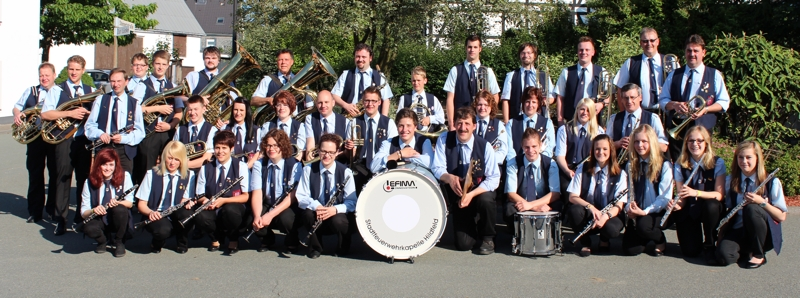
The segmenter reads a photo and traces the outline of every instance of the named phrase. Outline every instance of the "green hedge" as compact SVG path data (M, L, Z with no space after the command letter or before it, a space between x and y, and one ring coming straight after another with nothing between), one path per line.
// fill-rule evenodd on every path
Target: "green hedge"
M56 83L54 84L59 84L68 80L68 76L67 67L64 67L60 72L56 78L54 82ZM92 87L96 87L92 78L89 74L85 73L84 73L81 79L82 83L88 85Z

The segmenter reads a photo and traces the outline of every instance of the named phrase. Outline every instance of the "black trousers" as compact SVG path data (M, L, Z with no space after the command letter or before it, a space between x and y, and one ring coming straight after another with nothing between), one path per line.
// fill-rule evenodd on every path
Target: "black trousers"
M298 228L302 223L300 220L301 217L296 215L302 213L302 211L294 202L291 207L286 209L277 216L265 227L256 232L255 235L262 239L262 245L272 245L275 241L275 234L273 230L276 228L287 234L284 240L284 245L297 247L299 243ZM264 206L264 208L269 208L269 206Z
M43 141L41 137L37 137L36 139L27 145L26 160L26 167L28 171L29 181L27 194L28 208L29 215L37 219L41 219L43 210L45 206L45 182L44 173L47 157L47 147L51 145ZM51 181L51 188L53 184Z
M237 241L244 227L246 210L244 204L236 203L224 204L219 210L205 210L198 214L194 219L195 226L203 232L210 235L212 241L224 241L226 237L230 241Z
M114 234L114 243L116 244L123 243L124 237L127 230L130 216L129 210L125 207L119 204L118 206L108 209L106 216L108 224L105 224L102 219L104 217L97 217L85 224L83 228L84 234L89 237L96 240L100 245L107 241L106 235Z
M368 181L372 178L373 174L369 169L369 167L366 163L366 159L362 158L358 163L356 163L352 166L353 174L353 178L356 189L356 195L359 196L364 185L368 183Z
M336 235L338 241L336 249L337 253L349 251L351 244L352 231L355 226L355 213L339 213L322 222L316 231L310 235L306 243L310 249L319 252L323 252L323 247L317 235ZM310 231L316 220L316 211L305 209L302 214L305 227Z
M696 257L704 250L713 250L717 241L717 233L716 228L721 218L722 206L721 202L713 199L698 199L694 205L678 211L674 211L670 217L669 221L675 223L676 227L678 241L683 255L687 257Z
M453 217L453 225L455 236L455 249L463 251L470 250L482 244L482 240L487 240L493 238L496 234L495 226L496 224L497 208L494 191L487 191L473 198L468 206L464 208L459 208L460 197L453 192L449 185L442 185L446 191L449 204L448 208Z
M662 244L666 243L665 235L660 227L660 223L665 211L662 211L658 213L653 213L633 219L628 219L625 234L624 232L622 247L623 245L623 252L629 255L637 255L644 252L645 246L651 241L655 242L655 244Z
M155 166L164 148L169 141L169 132L156 132L151 135L143 139L137 147L137 154L134 159L133 164L133 171L132 176L134 185L141 182L147 172Z
M750 253L757 258L763 258L766 252L773 248L768 220L773 220L770 216L764 209L757 205L753 204L748 204L742 210L743 227L738 229L728 229L724 234L717 248L716 253L717 259L719 263L724 265L735 264L741 256L748 257Z
M126 172L133 173L133 162L128 157L125 151L124 145L118 144L107 144L97 148L97 152L104 149L110 148L115 150L120 159L120 164Z
M75 214L74 221L77 223L82 221L79 210L81 210L82 193L85 182L88 178L90 173L92 154L91 156L91 151L86 149L86 145L91 144L91 142L83 135L74 138L74 139L70 148L70 156L74 170L76 182L76 210L78 210Z
M604 227L592 229L584 236L580 240L581 245L584 247L591 247L592 241L590 235L596 234L600 233L600 240L606 242L613 238L618 237L623 227L622 219L618 216L617 216L605 222ZM582 206L573 204L566 208L569 214L571 227L576 234L583 230L593 218L592 213L587 210Z
M70 147L74 139L70 138L58 144L47 146L47 166L50 178L47 203L46 207L48 212L52 215L54 219L65 223L69 209L69 203L73 168L70 156Z
M178 248L188 248L188 236L190 229L180 225L180 221L189 217L192 213L192 211L184 208L180 208L174 212L168 217L164 217L145 226L145 229L152 234L152 240L151 245L155 248L162 248L169 237L174 234L176 238ZM142 220L148 219L148 216L143 216Z
M516 208L514 203L510 202L505 202L504 215L503 219L510 231L513 236L514 230L514 216L518 211ZM552 211L563 212L563 201L559 199L560 200L548 204Z

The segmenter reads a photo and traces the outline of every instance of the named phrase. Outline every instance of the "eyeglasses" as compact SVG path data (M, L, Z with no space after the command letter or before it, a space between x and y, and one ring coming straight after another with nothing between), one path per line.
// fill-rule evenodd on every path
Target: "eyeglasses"
M276 144L266 144L265 146L267 149L278 148L280 147Z
M703 143L706 141L703 139L690 139L686 141L689 143Z
M140 67L145 67L148 65L144 64L132 64L133 67L142 68Z
M289 106L287 104L283 103L278 103L274 105L274 108L288 108Z
M650 43L654 43L659 39L644 39L639 41L644 44L645 44L649 42Z
M320 150L318 151L320 155L320 156L325 155L332 156L336 154L338 152L334 151L328 151Z
M366 106L366 104L374 105L379 103L381 101L375 100L363 100L363 102Z

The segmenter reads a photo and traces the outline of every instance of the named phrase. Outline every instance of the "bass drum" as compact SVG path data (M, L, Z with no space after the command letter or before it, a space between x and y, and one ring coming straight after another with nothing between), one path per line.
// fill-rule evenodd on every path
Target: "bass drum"
M364 187L356 203L356 218L358 230L366 243L379 254L391 259L412 260L428 251L436 245L444 232L448 211L437 180L427 168L414 164L406 164L375 175Z

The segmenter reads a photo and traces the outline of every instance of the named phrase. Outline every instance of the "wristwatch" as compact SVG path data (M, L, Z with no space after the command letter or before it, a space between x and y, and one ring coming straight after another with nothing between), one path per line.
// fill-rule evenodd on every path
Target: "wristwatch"
M589 210L591 205L591 203L588 203L583 207L587 210Z
M767 205L767 201L765 200L760 204L758 205L762 208L765 208Z

